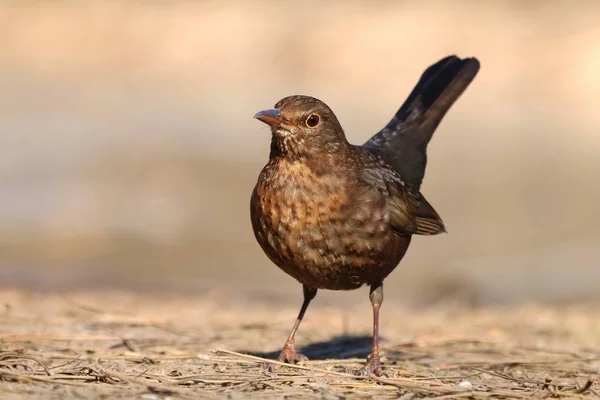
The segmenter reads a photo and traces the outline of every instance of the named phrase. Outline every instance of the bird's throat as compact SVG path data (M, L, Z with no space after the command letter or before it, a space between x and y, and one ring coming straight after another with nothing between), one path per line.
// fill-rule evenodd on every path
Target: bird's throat
M305 144L304 139L296 137L290 134L273 133L271 144L270 158L283 157L293 159L298 159L309 154Z

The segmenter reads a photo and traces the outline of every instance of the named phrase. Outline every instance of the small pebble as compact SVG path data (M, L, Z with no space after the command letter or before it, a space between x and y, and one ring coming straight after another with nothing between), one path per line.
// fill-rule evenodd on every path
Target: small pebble
M462 390L472 390L473 388L473 387L472 383L466 380L463 380L457 384L457 387Z

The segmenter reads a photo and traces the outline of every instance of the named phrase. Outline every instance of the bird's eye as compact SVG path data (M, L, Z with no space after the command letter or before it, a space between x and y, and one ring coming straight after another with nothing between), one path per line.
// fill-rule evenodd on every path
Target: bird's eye
M313 128L317 126L319 124L320 120L320 116L317 114L312 114L306 119L305 123L307 127Z

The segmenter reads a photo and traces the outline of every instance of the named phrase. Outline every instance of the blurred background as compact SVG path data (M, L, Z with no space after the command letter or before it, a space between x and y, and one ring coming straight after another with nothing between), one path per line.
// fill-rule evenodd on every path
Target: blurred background
M386 297L416 306L457 299L474 305L578 301L600 298L600 111L600 2L578 1L297 1L54 1L0 0L0 285L45 290L113 288L172 293L221 293L225 299L275 299L299 303L301 286L270 263L254 240L249 218L249 198L259 172L268 159L270 129L251 117L289 94L310 94L327 102L337 114L351 143L362 143L388 122L427 66L448 55L477 56L483 65L479 75L443 120L429 148L429 162L423 192L445 220L449 234L416 238L403 262L387 281ZM326 293L323 302L366 301L366 290L347 293Z

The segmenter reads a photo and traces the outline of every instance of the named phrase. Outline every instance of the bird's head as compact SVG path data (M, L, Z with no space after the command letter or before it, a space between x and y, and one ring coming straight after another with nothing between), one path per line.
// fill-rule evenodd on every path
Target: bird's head
M274 108L259 112L253 117L271 126L272 136L271 157L280 155L290 157L308 157L321 154L331 154L348 146L343 130L332 110L323 102L315 98L307 96L296 95L287 97L279 101Z

